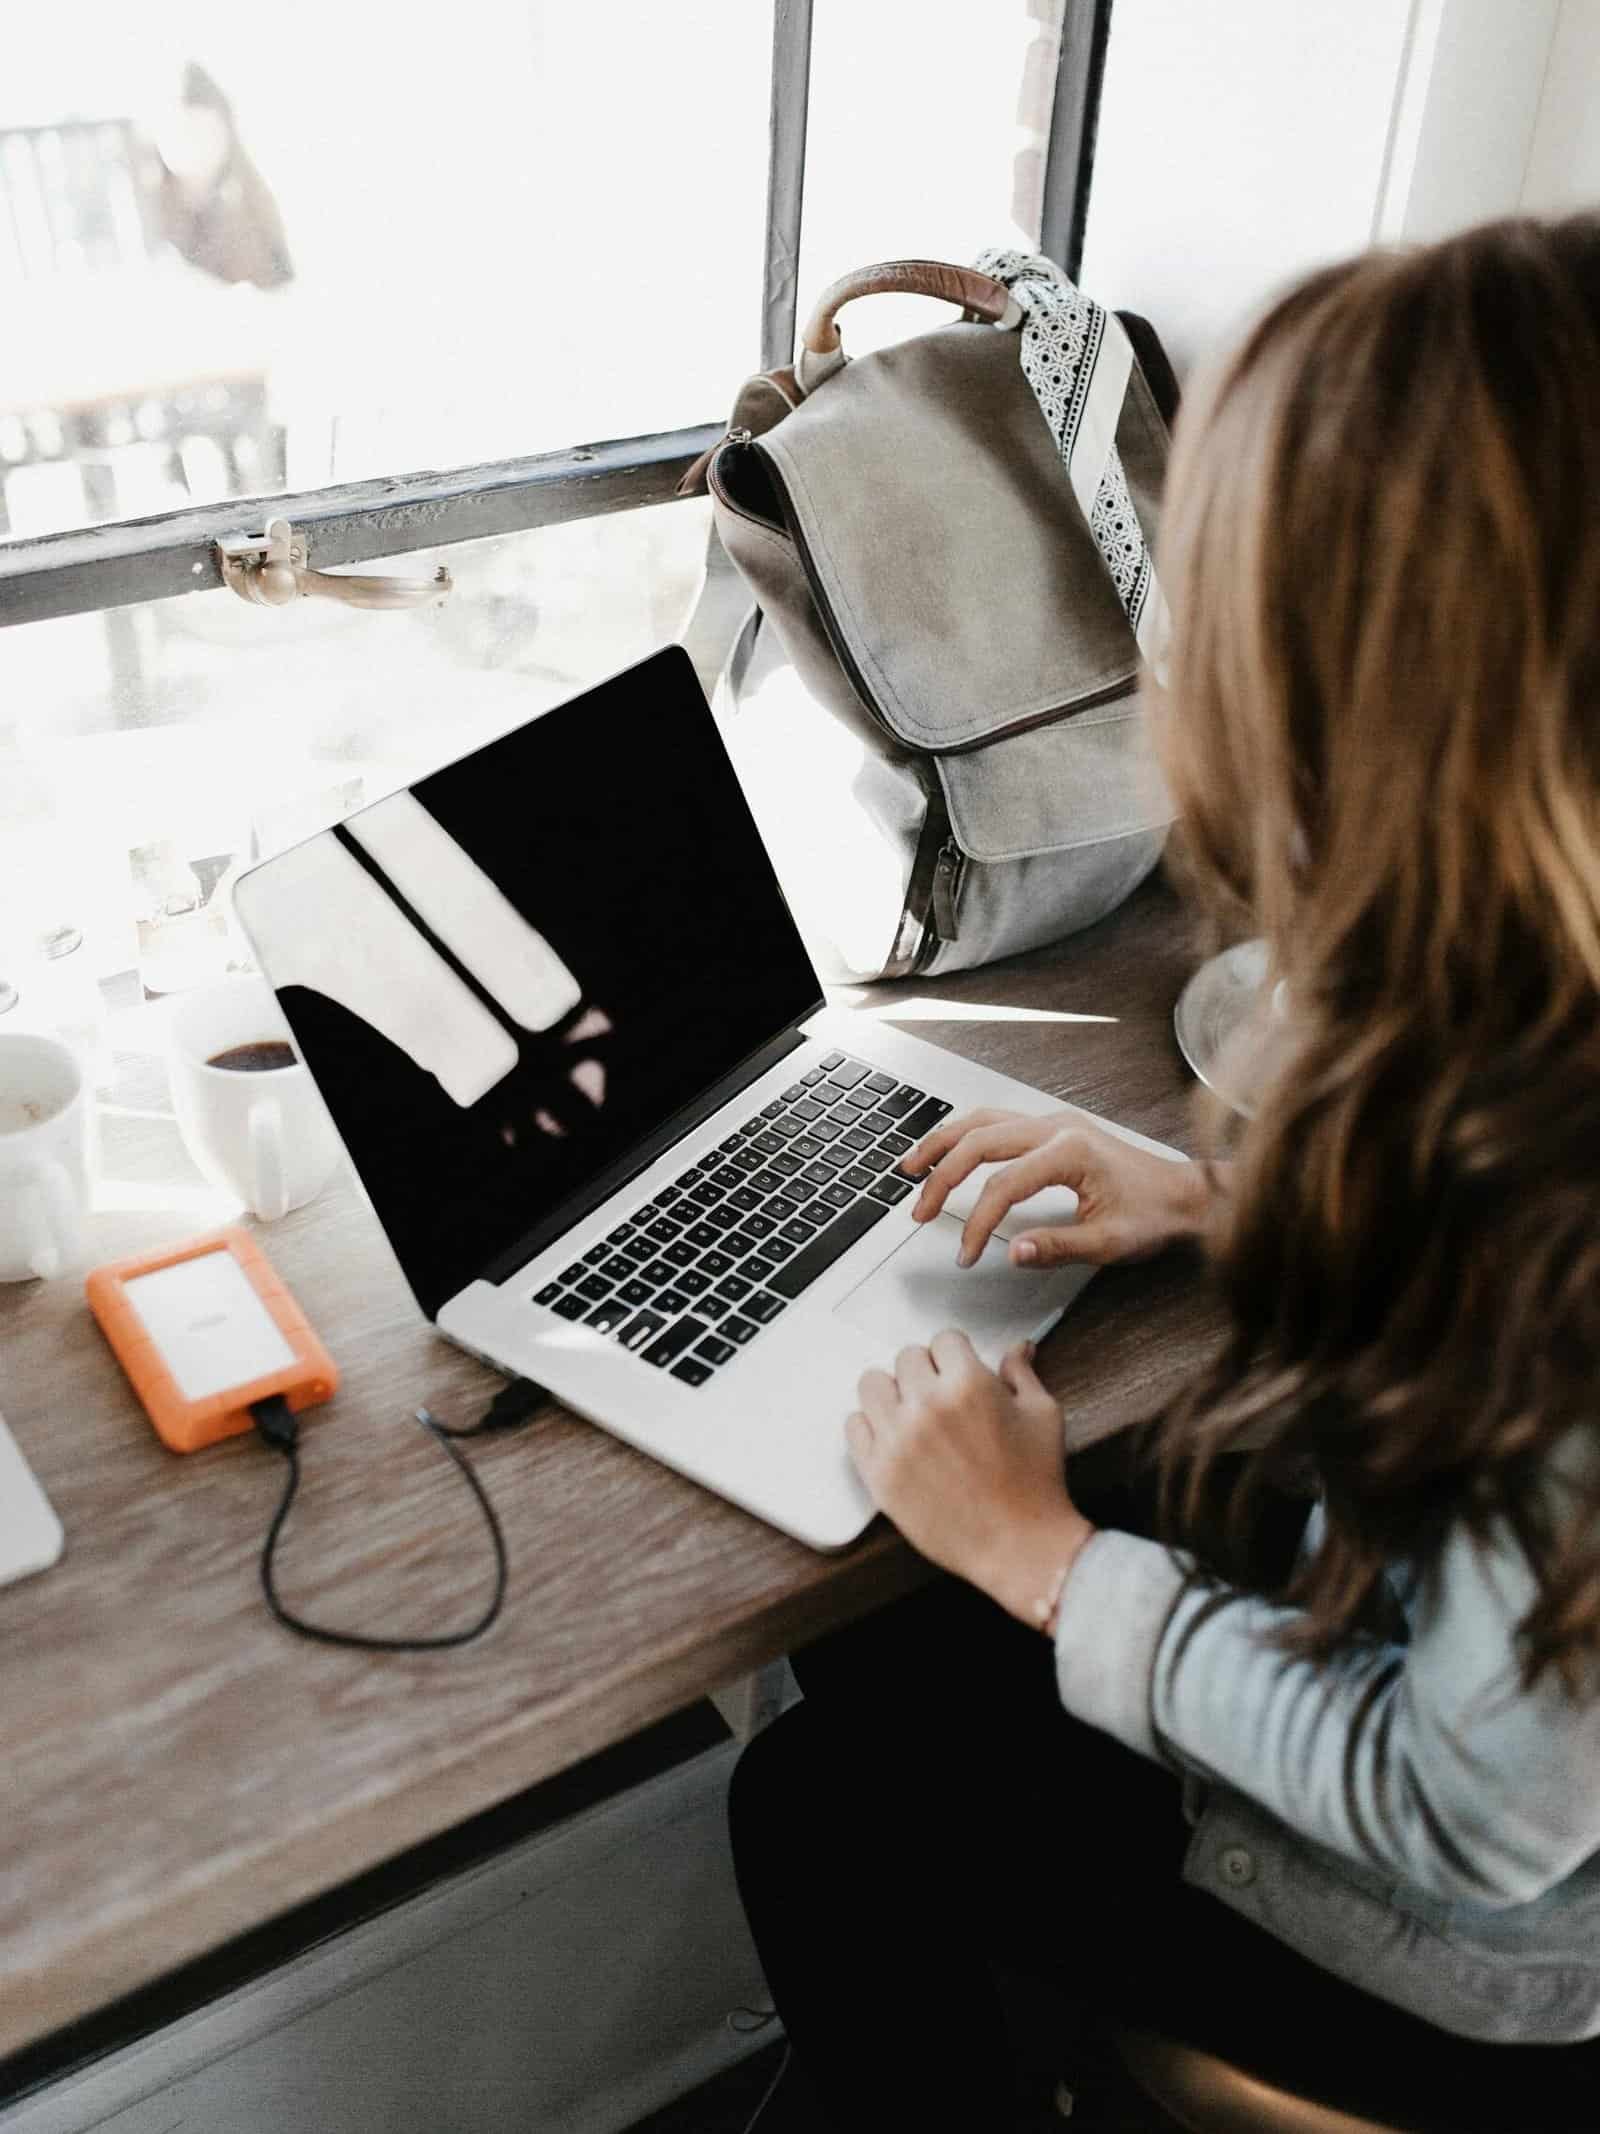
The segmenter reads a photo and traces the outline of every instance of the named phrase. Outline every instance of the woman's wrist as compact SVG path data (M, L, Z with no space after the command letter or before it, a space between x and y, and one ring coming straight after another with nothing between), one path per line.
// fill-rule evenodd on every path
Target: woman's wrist
M1015 1532L998 1552L988 1575L974 1581L1018 1620L1053 1637L1062 1595L1081 1551L1096 1530L1090 1521L1069 1504L1045 1519L1030 1520Z

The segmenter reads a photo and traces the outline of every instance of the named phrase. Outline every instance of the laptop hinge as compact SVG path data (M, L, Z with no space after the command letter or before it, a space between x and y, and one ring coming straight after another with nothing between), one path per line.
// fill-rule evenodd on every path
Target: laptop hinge
M793 1026L758 1049L688 1105L681 1108L655 1132L561 1204L481 1270L478 1278L496 1286L512 1278L544 1249L581 1223L593 1210L620 1191L713 1114L808 1040L804 1031ZM806 1011L808 1020L824 1005L819 1000Z

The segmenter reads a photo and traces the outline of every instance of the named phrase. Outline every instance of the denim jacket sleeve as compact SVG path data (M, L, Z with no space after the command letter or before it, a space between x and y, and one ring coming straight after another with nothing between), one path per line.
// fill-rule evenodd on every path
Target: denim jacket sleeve
M1357 1643L1325 1666L1286 1655L1270 1638L1290 1612L1253 1597L1232 1594L1206 1608L1213 1590L1190 1583L1184 1562L1162 1546L1121 1532L1101 1532L1085 1545L1063 1595L1057 1639L1057 1677L1067 1709L1150 1756L1162 1756L1254 1802L1316 1845L1438 1897L1492 1909L1526 1904L1553 1888L1600 1846L1600 1697L1573 1698L1549 1669L1531 1691L1520 1685L1514 1633L1534 1594L1531 1570L1508 1534L1481 1546L1459 1531L1414 1588L1409 1643Z

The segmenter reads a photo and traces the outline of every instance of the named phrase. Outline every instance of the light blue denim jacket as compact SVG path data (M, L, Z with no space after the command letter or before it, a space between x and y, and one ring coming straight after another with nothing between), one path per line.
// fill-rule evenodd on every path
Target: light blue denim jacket
M1063 1594L1056 1647L1059 1690L1068 1709L1143 1753L1181 1766L1200 1805L1184 1874L1327 1970L1461 2036L1496 2042L1571 2042L1600 2033L1600 1696L1574 1700L1548 1669L1532 1692L1520 1688L1513 1636L1535 1593L1532 1574L1509 1533L1480 1548L1460 1531L1404 1596L1409 1635L1391 1644L1357 1645L1325 1667L1287 1656L1265 1636L1288 1612L1253 1597L1237 1596L1186 1635L1206 1599L1165 1546L1121 1532L1100 1531L1083 1548Z

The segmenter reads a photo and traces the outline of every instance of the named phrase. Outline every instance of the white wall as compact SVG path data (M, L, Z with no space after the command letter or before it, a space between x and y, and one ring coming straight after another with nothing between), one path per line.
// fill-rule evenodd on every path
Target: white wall
M1522 193L1522 205L1531 213L1556 213L1600 207L1600 0L1562 0L1553 40Z
M1158 325L1181 371L1234 332L1273 292L1308 268L1383 238L1431 238L1488 216L1600 196L1600 126L1589 120L1600 78L1600 0L1116 0L1083 270L1085 285L1101 300L1142 310Z

